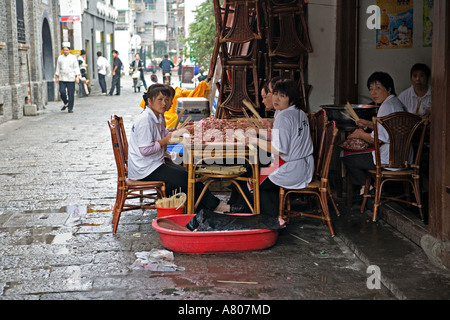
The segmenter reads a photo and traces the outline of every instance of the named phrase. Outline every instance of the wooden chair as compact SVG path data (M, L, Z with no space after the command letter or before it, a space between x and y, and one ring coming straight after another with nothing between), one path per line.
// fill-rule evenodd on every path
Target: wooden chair
M126 141L126 135L123 129L123 119L122 122L122 127L120 123L121 117L114 116L108 123L110 130L113 149L118 175L116 199L113 209L113 217L112 221L113 225L113 233L117 232L118 225L121 213L125 211L140 209L155 209L154 201L165 196L165 183L161 181L141 181L128 179L128 168L127 155L124 151L128 149L128 144L123 142ZM139 204L127 203L126 200L141 199ZM152 200L152 203L143 203L143 198ZM153 191L150 193L144 193L149 191Z
M366 181L364 198L361 207L361 212L363 212L369 197L374 197L373 221L376 221L379 206L382 204L380 199L384 199L383 203L389 201L397 201L418 207L421 219L424 220L421 201L420 184L420 162L425 135L429 120L420 116L406 112L398 112L382 117L373 117L374 130L376 169L368 171ZM405 189L406 193L401 197L387 196L381 196L381 192L384 184L389 181L404 181L407 187ZM378 138L379 134L378 124L385 128L389 136L389 164L381 164L380 147L381 143ZM419 140L413 163L409 164L408 160L413 141L417 136ZM375 195L367 194L372 180L375 180ZM410 186L412 186L416 202L410 201L409 196ZM406 199L402 199L404 195Z
M314 178L320 179L321 170L324 159L325 154L327 150L324 148L326 129L329 123L327 115L325 109L321 109L321 110L313 114L313 119L309 122L314 124L312 131L312 135L314 152L315 166ZM340 216L340 213L338 209L335 201L333 197L331 189L328 183L328 196L337 216Z
M244 43L254 39L261 39L260 17L258 4L258 0L225 0L224 5L224 16L221 28L220 42L225 42ZM232 19L228 19L230 15Z
M329 212L328 203L328 176L335 140L338 133L335 122L334 121L327 124L325 133L324 142L321 147L325 150L325 157L319 169L320 174L319 177L313 179L308 186L302 189L287 189L280 187L280 198L279 217L288 220L293 217L298 216L304 216L322 220L324 224L327 224L331 236L335 235L332 225ZM288 200L288 196L293 193L313 195L317 197L319 204L319 208L317 211L305 212L296 211L291 208Z

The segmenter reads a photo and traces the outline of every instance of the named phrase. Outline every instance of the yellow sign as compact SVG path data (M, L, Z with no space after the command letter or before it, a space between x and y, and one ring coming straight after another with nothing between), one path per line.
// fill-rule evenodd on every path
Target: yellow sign
M81 50L70 50L70 53L73 55L77 56L81 54ZM61 50L61 54L63 54L63 50Z

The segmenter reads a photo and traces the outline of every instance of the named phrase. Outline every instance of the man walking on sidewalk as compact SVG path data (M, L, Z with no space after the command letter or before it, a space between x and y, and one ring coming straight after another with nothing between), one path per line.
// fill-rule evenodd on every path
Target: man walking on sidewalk
M118 52L117 50L113 50L112 52L113 60L112 83L110 91L108 95L111 96L116 88L116 94L114 95L120 95L120 78L122 66L122 62L118 56Z
M98 50L97 55L97 66L99 82L100 87L102 92L101 95L107 95L107 89L106 82L105 78L110 68L108 60L104 57L102 56L102 52Z
M55 75L55 81L59 88L60 96L64 104L64 105L60 111L64 111L67 107L69 114L73 112L74 101L75 87L75 83L79 84L80 73L79 64L77 59L74 55L70 54L70 46L63 46L63 54L58 57Z

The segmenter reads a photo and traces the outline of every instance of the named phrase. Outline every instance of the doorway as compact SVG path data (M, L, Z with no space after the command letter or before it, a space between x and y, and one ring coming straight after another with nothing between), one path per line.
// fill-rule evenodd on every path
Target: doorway
M43 73L44 79L47 84L47 95L48 101L55 101L55 86L53 78L54 76L53 53L52 44L52 40L49 23L47 19L48 18L44 18L42 28L42 45L43 67Z

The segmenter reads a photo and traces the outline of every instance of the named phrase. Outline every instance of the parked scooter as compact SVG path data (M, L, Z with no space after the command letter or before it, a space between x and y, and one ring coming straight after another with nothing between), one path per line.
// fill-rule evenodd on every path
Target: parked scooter
M166 84L170 85L171 83L171 72L167 72L167 71L163 74L163 78L164 84Z

